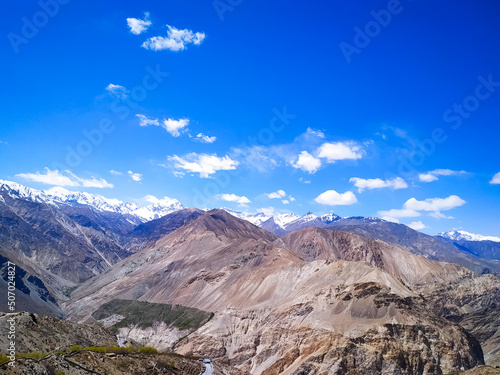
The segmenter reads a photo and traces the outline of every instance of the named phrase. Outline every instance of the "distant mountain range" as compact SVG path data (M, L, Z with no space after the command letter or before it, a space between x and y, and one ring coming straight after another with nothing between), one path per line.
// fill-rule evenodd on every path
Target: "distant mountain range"
M488 236L484 236L479 234L475 234L468 232L460 230L452 230L454 231L442 232L437 235L445 238L456 241L487 241L500 242L500 237Z
M162 199L150 199L154 202L146 206L131 202L125 202L112 198L106 198L100 195L96 195L85 192L75 192L59 187L43 190L33 189L17 183L0 179L0 192L4 192L13 198L20 198L39 203L46 203L57 207L64 205L79 207L88 206L102 212L111 212L123 215L134 225L147 222L186 208L177 200L172 198ZM291 213L267 215L262 212L252 213L221 207L225 211L236 217L246 220L271 232L280 235L284 235L298 229L313 226L323 228L336 221L340 220L363 219L375 222L384 220L372 217L367 218L361 217L341 217L333 213L318 216L311 212L301 216ZM500 242L500 237L486 236L475 234L460 230L439 233L437 236L456 241L487 241ZM0 202L4 198L0 197Z
M13 198L19 198L33 201L39 203L45 203L56 206L63 204L73 206L89 206L101 211L118 213L125 216L134 224L145 222L162 217L172 212L186 208L180 202L174 199L163 200L157 199L149 205L145 206L129 202L123 202L117 199L109 199L99 195L95 195L84 192L75 192L69 191L61 187L56 187L46 190L36 190L10 181L0 180L0 192L5 192Z
M467 369L485 363L500 364L498 345L500 341L500 279L500 243L481 237L450 234L430 236L403 225L376 218L343 217L333 214L319 216L310 212L302 216L291 213L274 215L244 213L228 209L203 210L184 207L174 199L150 199L151 204L144 206L58 188L41 191L10 182L0 181L0 286L7 287L9 260L17 265L16 285L20 310L70 319L74 322L95 323L98 309L110 314L104 320L122 324L117 328L129 340L149 343L190 356L206 356L235 369L231 374L268 373L304 374L333 372L352 375L375 373L381 369L388 373L450 373L459 368ZM197 311L207 318L200 321L203 326L186 336L185 330L162 324L151 311L137 311L136 306L153 306L166 314L172 306L180 306L179 311ZM120 318L120 311L112 309L132 301L142 301ZM177 321L181 328L190 319Z

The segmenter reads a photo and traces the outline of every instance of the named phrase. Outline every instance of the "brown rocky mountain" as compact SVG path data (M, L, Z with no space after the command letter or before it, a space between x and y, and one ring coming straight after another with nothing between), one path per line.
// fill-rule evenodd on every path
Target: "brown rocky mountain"
M7 298L9 287L9 282L14 283L15 287L15 311L25 311L36 312L41 314L61 317L65 316L63 312L60 308L55 298L47 288L45 284L41 279L34 275L32 270L26 270L20 267L15 267L14 278L8 273L11 270L8 259L0 255L0 290L5 291L4 309L8 310Z
M390 244L398 245L415 254L431 259L448 262L456 263L473 271L479 273L491 273L496 275L500 275L500 261L493 259L484 259L475 255L470 252L459 249L451 244L444 241L439 237L433 237L412 229L405 225L374 218L343 218L327 225L325 228L335 230L341 230L358 234L367 237L381 240Z
M74 287L111 267L111 266L170 232L178 228L199 215L201 211L185 209L138 226L132 223L123 215L113 212L99 211L89 206L74 206L62 204L58 206L12 196L0 190L0 255L14 263L21 269L28 272L28 277L38 279L48 291L48 294L58 302L65 300ZM21 306L32 312L62 316L62 311L56 306L44 306L47 302L39 299L37 293L26 294L21 291L20 296L23 300ZM5 305L0 307L0 311L7 311Z
M39 203L21 199L14 199L8 195L3 193L3 199L0 203L0 253L20 266L34 270L35 275L44 281L51 292L59 298L63 298L63 291L67 288L93 277L130 254L114 237L109 228L109 221L103 218L99 220L107 223L108 228L89 219L90 213L84 208L72 208L66 213L62 209L43 203ZM95 218L99 215L95 213L91 216Z
M473 280L484 289L477 289L478 299L486 295L494 296L499 280L492 276L480 276L456 265L431 260L412 254L403 248L350 233L311 228L290 234L283 239L221 210L212 210L191 221L79 287L64 306L71 319L78 321L94 321L90 314L104 303L117 298L187 306L216 313L213 319L176 345L176 351L185 354L206 355L236 369L243 374L303 374L328 372L335 374L423 373L427 374L444 373L471 368L484 362L480 341L458 324L468 319L447 320L439 312L439 305L456 303L448 292L443 302L433 297L433 285L463 286L464 280ZM471 303L471 307L493 309L493 299L480 304ZM474 316L465 308L461 313L474 321Z

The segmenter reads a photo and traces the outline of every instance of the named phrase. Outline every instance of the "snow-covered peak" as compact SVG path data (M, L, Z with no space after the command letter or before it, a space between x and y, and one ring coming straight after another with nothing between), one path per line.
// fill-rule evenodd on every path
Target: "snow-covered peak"
M489 241L500 242L500 237L490 236L485 236L478 234L474 234L466 231L460 230L452 230L454 231L443 232L438 234L439 236L453 240L457 241L461 240L472 241Z
M227 212L232 215L241 219L246 220L253 224L257 226L259 226L270 218L272 216L265 215L265 214L261 212L254 214L252 213L236 211L232 209L224 207L219 208Z
M322 221L327 222L325 223L330 223L334 221L339 220L340 218L339 216L333 213L330 213L323 215L320 217Z
M131 202L124 202L118 199L105 197L100 195L96 195L85 192L70 191L61 187L54 187L43 191L30 188L10 181L0 180L0 191L5 191L13 198L19 198L41 203L43 202L54 205L59 205L64 204L72 206L78 206L83 205L92 207L99 211L113 212L122 214L135 216L139 221L144 222L152 220L166 215L172 212L185 208L178 200L167 197L159 199L153 196L147 196L146 199L150 204L145 206Z
M274 219L275 224L284 229L286 225L290 223L295 221L301 217L293 213L287 213L285 214L280 214L273 216L273 221Z
M0 191L6 192L10 197L14 198L18 198L25 199L40 203L46 201L46 197L43 191L38 190L30 188L14 182L0 179Z

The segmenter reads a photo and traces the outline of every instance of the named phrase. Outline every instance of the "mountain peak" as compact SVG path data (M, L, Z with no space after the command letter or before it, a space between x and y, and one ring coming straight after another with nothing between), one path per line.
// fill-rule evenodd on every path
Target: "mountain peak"
M11 198L18 199L23 199L39 203L44 203L56 206L63 204L71 206L88 206L100 211L113 212L134 217L140 222L146 222L166 215L172 212L185 208L178 200L166 197L161 199L151 196L146 197L150 204L146 206L131 202L124 202L115 198L107 198L101 195L93 194L85 192L71 191L59 186L44 190L33 189L11 181L0 180L0 192L5 191Z
M458 241L462 240L469 241L487 241L500 242L500 237L490 236L486 236L479 234L474 234L466 231L460 230L451 230L453 231L442 232L437 235L452 240Z

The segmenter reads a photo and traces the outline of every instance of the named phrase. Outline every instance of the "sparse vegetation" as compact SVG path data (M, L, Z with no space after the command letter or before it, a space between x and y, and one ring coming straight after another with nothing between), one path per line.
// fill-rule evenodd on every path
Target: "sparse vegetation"
M30 358L38 360L48 355L47 353L43 353L35 351L34 352L26 353L16 353L16 358Z
M144 354L158 354L158 350L155 350L157 349L150 346L145 346L141 348L139 348L139 353Z
M125 318L111 327L115 332L120 328L130 325L137 325L141 328L151 327L155 321L164 323L175 327L181 330L187 330L194 331L206 323L213 317L212 313L192 308L176 305L153 303L138 301L114 299L98 308L92 315L97 320L104 319L115 314L123 315Z
M66 288L62 291L63 295L69 298L70 298L72 292L78 288L78 285L72 287Z

